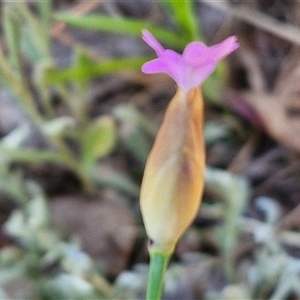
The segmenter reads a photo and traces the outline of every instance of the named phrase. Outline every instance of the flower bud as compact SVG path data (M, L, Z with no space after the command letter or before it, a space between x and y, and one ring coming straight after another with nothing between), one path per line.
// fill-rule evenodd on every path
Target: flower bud
M171 101L166 111L163 122L160 128L146 164L141 190L140 202L142 214L146 230L150 240L151 250L164 253L172 253L178 240L184 233L194 219L199 208L203 191L204 181L205 155L203 131L203 101L201 93L197 87L193 88L186 92L184 89L179 87L174 97Z

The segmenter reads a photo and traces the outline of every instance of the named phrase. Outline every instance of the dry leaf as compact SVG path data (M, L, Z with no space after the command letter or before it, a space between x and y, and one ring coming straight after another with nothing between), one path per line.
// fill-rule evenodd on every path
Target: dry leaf
M99 199L88 199L75 195L73 196L57 197L51 201L53 219L60 232L77 236L81 239L83 249L94 258L98 262L101 269L109 276L114 277L126 267L132 250L137 233L137 229L135 219L131 211L115 193L111 193Z

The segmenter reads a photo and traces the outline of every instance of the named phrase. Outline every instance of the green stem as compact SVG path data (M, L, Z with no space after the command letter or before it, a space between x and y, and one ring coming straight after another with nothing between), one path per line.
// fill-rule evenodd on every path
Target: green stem
M10 90L14 92L19 102L24 108L31 119L38 126L42 124L43 120L36 108L34 103L34 99L30 91L27 87L23 79L24 78L18 78L11 69L6 59L2 50L0 48L0 77L10 89Z
M64 85L60 84L61 85L57 85L57 90L60 94L62 100L69 110L72 115L83 124L86 124L87 122L86 110L78 105L78 101L83 101L83 99L77 99L79 98L75 99L78 100L76 104L71 94L68 91Z
M149 273L148 284L146 300L160 300L162 295L163 287L164 275L171 255L169 254L153 252L150 251L150 268Z

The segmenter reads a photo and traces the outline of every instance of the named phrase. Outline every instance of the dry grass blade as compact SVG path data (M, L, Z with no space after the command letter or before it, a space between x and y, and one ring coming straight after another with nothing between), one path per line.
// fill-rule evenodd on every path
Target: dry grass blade
M250 8L244 5L240 5L234 6L224 2L220 1L210 1L206 3L215 8L223 10L228 12L235 17L240 19L254 26L277 36L283 39L298 45L300 45L300 28L289 24L286 24L275 19L263 13L256 10Z
M51 33L50 31L51 36L58 39L65 44L70 46L75 45L75 44L80 45L80 43L74 39L72 35L65 31L66 27L66 24L61 22L55 22L51 29ZM95 0L97 1L93 1L89 2L90 1L80 3L72 9L71 8L70 13L77 16L84 15L92 11L96 8L101 4L101 0ZM95 51L85 46L83 46L94 59L98 60L103 59L101 55Z
M87 13L93 10L98 6L99 6L101 2L100 0L98 1L88 2L84 2L79 4L69 11L71 13L75 15L82 15ZM51 30L51 35L55 36L59 36L66 26L67 25L61 22L56 22L53 26Z

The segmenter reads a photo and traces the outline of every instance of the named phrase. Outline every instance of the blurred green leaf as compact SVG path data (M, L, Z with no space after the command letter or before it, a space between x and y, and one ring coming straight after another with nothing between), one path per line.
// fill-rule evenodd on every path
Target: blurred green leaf
M4 226L5 231L9 236L13 238L30 252L31 251L35 252L36 250L45 251L51 250L53 248L57 247L56 243L59 241L58 236L55 231L51 229L50 217L48 204L44 196L42 195L37 186L36 186L35 191L32 191L33 195L32 199L27 202L23 207L14 210L10 215ZM39 261L41 265L44 261Z
M1 155L5 155L7 158L20 163L32 163L32 164L36 163L57 162L64 163L64 157L59 153L53 151L45 150L40 150L28 148L23 148L13 149L15 148L5 146L0 144L0 153Z
M202 86L204 95L208 98L206 99L210 101L213 103L222 103L223 99L221 97L222 87L222 83L226 77L226 76L228 72L227 63L224 61L220 61L222 62L219 62L216 69L213 74L209 76Z
M7 234L12 237L17 238L24 236L24 234L27 229L26 222L24 214L21 210L17 209L19 210L15 210L10 214L9 218L5 224L4 228Z
M29 216L30 220L30 225L35 228L38 229L48 227L50 224L50 217L48 203L39 186L34 184L30 184L32 185L29 185L29 189L32 195L32 199L28 202L27 207L27 215Z
M93 170L90 175L96 184L100 187L110 187L121 191L124 192L129 195L136 198L139 194L139 187L136 183L132 181L128 175L129 174L124 174L119 171L115 171L111 169L110 170L104 169L100 166L98 170Z
M122 138L124 145L128 150L131 155L140 162L142 166L144 166L151 148L151 144L149 140L147 138L144 132L139 128L136 125L132 124L132 126L126 128L126 132L123 132Z
M20 20L21 24L26 24L23 28L22 42L26 52L27 56L35 63L42 61L46 61L50 59L50 46L49 25L49 21L50 16L45 14L49 14L49 7L50 4L48 0L43 2L43 9L41 9L42 4L39 5L40 11L42 15L43 20L37 16L30 10L28 5L24 2L20 2L16 3L12 2L10 5L14 10L18 16Z
M112 118L108 116L103 116L94 120L83 133L81 142L82 150L82 166L84 170L89 169L89 167L99 159L102 158L110 153L114 147L116 142L117 136L116 124Z
M28 57L32 62L37 63L42 60L43 60L43 54L36 40L36 37L35 37L30 29L31 28L24 28L23 34L22 37L22 44L24 48L23 48Z
M23 76L17 76L11 68L4 54L0 47L0 83L4 84L16 97L16 99L18 102L36 124L40 124L42 121L42 119L36 108L33 96L30 90L26 84L25 86L25 81Z
M7 147L13 149L19 148L24 141L25 141L28 136L30 132L29 126L25 125L19 126L13 130L0 140L0 144L1 144L5 147Z
M74 244L63 244L61 250L63 255L62 262L63 269L68 271L81 277L84 277L86 273L93 269L94 265L93 262L89 256L81 250L79 246Z
M76 65L78 67L89 65L94 65L95 63L95 61L94 61L83 47L77 47L75 50L75 60L74 65Z
M47 53L47 55L50 59L51 53L50 52L51 47L50 42L50 28L51 22L52 4L52 0L44 0L42 1L37 1L40 16L41 28L41 35L40 33L41 45L42 43L44 49L44 53Z
M125 58L109 60L106 60L99 63L87 64L81 64L77 66L72 66L63 70L61 70L54 68L46 68L44 69L40 79L43 84L60 84L77 80L81 82L100 76L110 74L115 72L133 70L139 70L142 64L148 60L148 57L134 57L132 58Z
M91 30L104 31L113 33L131 35L141 37L141 31L144 29L148 29L153 34L160 40L164 41L164 43L173 47L178 48L183 48L187 42L189 42L188 38L184 36L180 36L176 33L171 32L167 30L162 27L151 24L140 19L111 17L109 16L91 14L86 16L75 16L63 13L54 15L56 19L70 25L85 29Z
M47 298L43 299L52 299L61 300L65 299L80 300L91 299L89 300L105 299L103 298L99 298L94 287L88 282L82 278L73 274L64 273L60 273L44 284L44 288L43 292Z
M183 36L187 39L187 43L192 41L201 39L201 34L200 34L195 12L195 5L194 1L185 1L171 0L167 1L161 0L159 1L168 9L169 15L173 20L176 26L178 27L181 38Z
M61 116L45 122L43 123L42 128L43 133L47 136L56 136L61 137L71 129L75 127L76 123L75 119L69 116Z
M0 265L3 269L3 267L8 267L18 262L23 256L23 252L18 247L14 246L7 246L3 248L2 248L0 252Z
M22 204L26 203L27 199L27 195L24 189L24 185L23 180L19 175L12 173L8 173L10 174L1 174L0 177L0 192L18 203L22 203Z
M3 11L3 26L5 34L5 38L8 46L8 54L10 63L12 67L18 71L19 75L21 75L21 63L20 58L21 52L20 54L21 48L20 50L21 30L21 25L19 21L17 20L16 16L12 11L10 6L9 5L5 5Z
M10 283L21 278L25 278L26 277L27 269L28 265L26 264L28 263L23 260L16 260L15 263L10 266L6 267L4 267L0 265L0 285L4 286L2 285L9 283ZM0 298L3 299L10 299L8 298ZM1 251L0 253L0 257L2 255Z
M241 176L238 176L226 171L214 168L208 167L205 174L207 187L216 192L222 198L225 203L224 210L224 224L219 229L219 240L225 261L225 272L228 280L233 282L235 272L234 249L236 249L242 214L249 199L250 193L250 189L249 182Z
M115 107L113 113L116 118L121 122L135 124L152 137L156 137L155 136L158 130L158 125L148 118L142 113L132 106L122 104Z
M141 113L133 107L126 105L118 105L114 110L114 114L120 123L120 136L125 146L132 155L144 166L151 147L151 139L148 137L154 138L155 134L156 134L158 129L156 124L152 122L152 120L148 119Z

